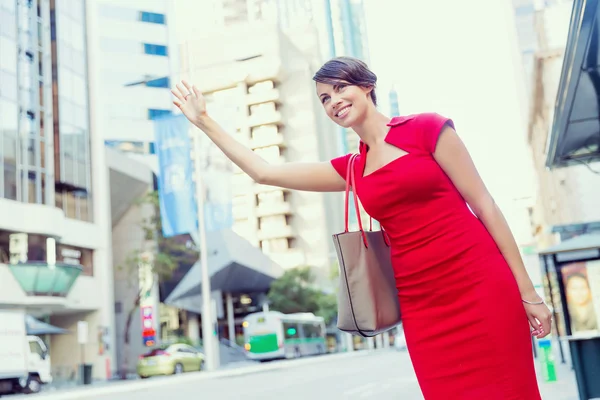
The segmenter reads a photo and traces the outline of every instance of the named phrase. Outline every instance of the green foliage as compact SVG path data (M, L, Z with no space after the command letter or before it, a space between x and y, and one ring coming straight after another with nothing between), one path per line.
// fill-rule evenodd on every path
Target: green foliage
M320 293L318 300L318 309L316 314L324 318L326 325L331 324L337 315L337 295L333 294Z
M298 267L286 271L283 275L272 283L268 296L271 309L287 314L292 313L309 312L323 317L328 325L331 322L337 313L337 297L333 294L328 294L324 293L313 286L314 278L310 267Z

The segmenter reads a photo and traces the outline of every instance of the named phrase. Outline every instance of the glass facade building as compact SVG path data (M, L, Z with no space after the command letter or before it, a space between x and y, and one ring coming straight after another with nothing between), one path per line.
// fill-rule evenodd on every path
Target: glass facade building
M85 3L77 0L0 0L0 110L0 197L21 202L55 206L62 209L67 217L87 221L91 221L91 183L85 22Z

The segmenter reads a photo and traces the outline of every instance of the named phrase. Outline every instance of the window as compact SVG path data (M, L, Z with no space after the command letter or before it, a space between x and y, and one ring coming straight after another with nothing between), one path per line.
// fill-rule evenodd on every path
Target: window
M271 102L266 102L268 103L264 103L250 106L250 114L253 115L257 115L277 111L277 109L275 103Z
M67 264L76 265L82 265L82 276L93 276L93 250L61 244L57 244L56 250L57 252L57 261Z
M275 191L259 193L257 196L258 206L264 206L266 207L275 205L280 204L288 200L286 194L281 190L275 190Z
M278 133L278 128L276 125L268 124L270 125L265 125L253 128L252 127L251 135L253 139L270 138L276 137L276 136L279 132Z
M312 324L306 324L302 325L304 336L304 337L309 338L318 338L322 336L322 330L320 325L318 324L314 323Z
M144 52L145 54L162 56L166 56L168 55L167 46L154 44L150 44L144 43Z
M278 239L263 240L260 244L262 250L266 253L284 253L294 247L293 239L289 238L276 238Z
M148 119L152 120L157 119L162 116L168 115L172 113L171 112L170 110L158 109L148 109Z
M265 81L255 84L252 86L248 87L248 93L252 94L259 93L263 93L268 91L274 89L274 82L269 80L270 81Z
M166 19L164 14L143 11L141 12L140 13L140 21L144 22L160 24L164 24L166 23Z
M29 344L30 348L30 352L33 354L38 354L40 357L41 358L43 357L45 352L44 351L41 346L37 341L30 341Z
M170 88L170 82L169 77L161 77L163 78L159 78L148 81L146 84L147 87L164 88Z
M272 216L268 216L262 217L259 220L260 229L274 229L283 228L288 225L288 218L283 215L276 215Z
M282 154L281 149L277 146L269 146L263 148L255 149L254 152L263 158L268 162L277 162Z

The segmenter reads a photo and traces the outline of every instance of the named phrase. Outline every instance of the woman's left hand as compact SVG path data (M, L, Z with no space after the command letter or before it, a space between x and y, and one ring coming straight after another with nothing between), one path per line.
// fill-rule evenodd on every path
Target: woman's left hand
M545 303L539 304L531 304L523 303L529 321L532 328L531 334L539 339L548 335L551 331L552 314L551 312ZM536 294L535 296L525 297L522 299L535 303L542 301L543 299Z

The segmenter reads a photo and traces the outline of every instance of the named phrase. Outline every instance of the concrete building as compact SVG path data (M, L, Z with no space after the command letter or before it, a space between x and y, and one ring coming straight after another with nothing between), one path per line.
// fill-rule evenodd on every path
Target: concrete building
M182 49L182 70L204 93L214 96L229 90L228 102L237 102L238 115L235 136L271 163L314 161L325 159L333 154L335 138L330 125L326 124L311 83L313 65L293 43L294 38L285 35L274 25L239 25L229 27L225 33L218 35L214 32L187 43ZM331 265L330 248L330 233L326 222L335 216L325 214L325 195L320 193L296 192L256 184L240 170L236 168L232 183L233 197L234 231L264 252L278 264L287 268L303 265L309 265L325 269ZM309 25L296 32L305 40L316 35ZM342 225L341 213L337 220Z
M50 350L54 376L57 381L73 378L81 361L92 364L94 378L106 378L114 368L115 348L113 284L110 226L105 200L108 187L101 176L106 174L102 158L90 156L103 152L104 145L92 133L89 109L86 30L85 2L60 0L40 0L26 1L9 0L0 2L0 252L0 307L25 307L28 313L66 330L68 334L45 337ZM78 344L78 321L87 323L86 344Z
M110 190L110 202L106 199L111 242L113 248L112 259L114 267L114 300L117 359L116 366L120 373L134 373L138 356L144 353L162 337L160 315L170 320L178 311L161 307L157 280L153 279L149 296L145 294L138 307L135 300L140 292L144 292L143 265L138 269L128 261L132 254L147 249L148 254L154 253L155 244L143 240L142 220L155 212L147 206L139 207L135 203L147 193L155 189L153 174L158 174L158 164L154 146L155 141L154 118L173 112L171 72L178 67L172 64L177 58L177 46L173 46L175 39L171 27L173 2L164 0L100 0L87 3L87 36L90 44L88 71L92 95L90 105L93 117L92 134L105 148L94 155L108 166L108 176L98 176ZM152 314L150 327L143 328L141 308ZM125 328L131 312L130 329ZM126 329L128 337L126 346Z
M582 162L571 167L550 170L546 167L548 157L550 134L555 118L555 102L558 92L571 14L572 4L565 3L540 10L536 15L536 31L541 48L535 53L534 75L528 136L538 180L536 201L530 212L535 237L540 248L548 247L573 236L600 230L600 209L597 202L600 197L600 176Z
M156 172L157 164L154 148L154 134L153 119L173 111L170 74L178 68L173 63L177 58L175 40L171 25L172 2L163 0L134 0L130 1L108 0L101 0L88 3L90 23L87 32L90 41L94 43L95 61L89 65L90 75L102 83L98 87L93 100L93 106L103 126L99 131L107 146L126 153L130 156L147 164Z

